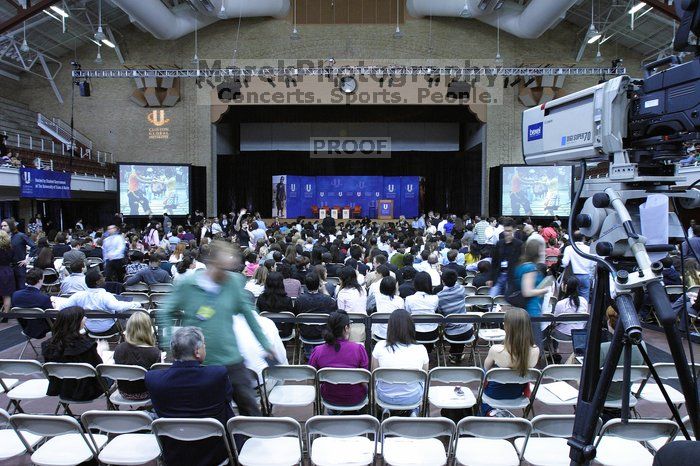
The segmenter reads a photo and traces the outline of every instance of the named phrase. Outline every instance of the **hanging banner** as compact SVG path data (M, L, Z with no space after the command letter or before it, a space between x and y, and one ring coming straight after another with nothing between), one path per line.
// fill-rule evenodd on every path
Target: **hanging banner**
M21 168L19 173L20 177L20 198L67 199L71 198L71 174L69 173L27 168Z

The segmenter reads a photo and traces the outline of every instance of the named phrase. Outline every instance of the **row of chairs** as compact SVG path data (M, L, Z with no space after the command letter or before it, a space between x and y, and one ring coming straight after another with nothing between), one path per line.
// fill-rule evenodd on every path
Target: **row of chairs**
M168 293L173 291L173 283L156 283L149 285L143 282L140 282L132 285L125 285L124 289L128 292L153 293Z
M146 464L159 458L163 450L162 437L184 442L218 438L225 450L229 464L251 465L272 464L280 466L302 464L307 455L313 465L373 465L380 455L386 464L397 466L458 464L463 465L518 465L524 460L534 466L569 465L567 439L573 435L574 415L542 415L530 420L522 419L467 417L456 423L446 418L388 418L381 423L371 416L315 416L306 421L304 428L293 418L233 417L224 425L216 419L164 418L153 420L143 412L86 411L78 420L72 417L17 414L12 416L0 409L0 439L0 460L29 453L33 463L49 466L80 463L96 459L103 464L122 465ZM651 464L654 452L677 436L678 425L670 420L629 420L613 419L595 431L596 462L604 465ZM239 448L238 435L245 435L249 439Z

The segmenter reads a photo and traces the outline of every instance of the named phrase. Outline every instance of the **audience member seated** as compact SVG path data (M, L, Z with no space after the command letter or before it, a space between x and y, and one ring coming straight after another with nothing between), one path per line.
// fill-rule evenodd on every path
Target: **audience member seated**
M66 244L66 235L62 232L58 232L55 237L53 249L53 254L55 258L62 258L64 254L71 249L70 245Z
M437 311L439 300L438 296L432 294L433 285L429 272L418 272L413 282L416 292L405 299L405 309L413 315L420 314L433 314ZM434 339L438 336L438 323L417 324L415 331L417 339L422 341ZM426 344L427 351L431 352L433 348L433 344Z
M415 328L410 313L405 310L396 310L391 315L388 323L387 338L376 344L372 353L372 370L379 368L418 369L428 372L429 362L428 354L424 346L416 343ZM420 384L389 383L381 381L376 381L376 392L379 399L386 403L399 404L412 404L418 402L423 396L424 386ZM417 409L413 414L418 414ZM391 413L395 414L406 414L404 413Z
M279 273L280 272L284 278L283 281L284 288L287 294L291 298L297 298L301 291L301 282L295 278L292 277L292 268L289 264L283 263L278 266Z
M155 346L155 338L150 316L145 312L135 312L128 320L126 324L125 341L116 346L114 353L114 363L119 364L140 366L147 370L154 364L161 361L161 350ZM144 381L119 381L117 387L122 397L128 400L141 401L150 398Z
M293 312L294 306L292 299L286 293L282 274L278 272L273 272L268 274L265 284L265 290L261 293L257 299L257 307L260 312ZM293 328L293 323L278 323L277 327L282 338L287 338L292 334Z
M364 287L358 283L356 270L350 266L345 266L340 271L340 285L337 290L336 300L338 309L344 310L348 313L367 314L367 294ZM350 340L356 342L364 342L365 338L365 328L363 324L351 324L351 331Z
M26 288L13 292L11 301L12 307L27 308L39 308L45 310L50 309L53 307L49 296L41 292L43 281L43 270L38 268L32 268L26 272ZM19 318L19 322L26 336L36 339L44 338L51 329L49 324L46 320L40 319L25 320Z
M328 274L325 265L319 264L314 266L311 271L316 273L319 277L320 283L319 291L334 298L336 295L336 287L335 283L327 281Z
M342 310L331 313L323 333L325 344L315 347L308 364L318 369L327 368L354 368L369 369L369 363L367 354L363 345L348 340L350 333L350 320L348 314ZM322 383L320 389L322 398L330 404L341 406L352 406L361 403L367 395L368 388L363 384L334 384ZM327 414L337 414L331 410L327 410Z
M144 257L144 253L138 250L136 250L131 252L129 256L131 262L126 266L125 270L127 275L132 276L136 274L140 271L148 268L148 264L143 263Z
M294 304L294 313L298 315L304 313L315 313L330 314L338 308L335 300L329 296L320 292L320 280L318 276L315 272L311 272L306 275L305 280L306 291L299 295ZM300 332L302 337L309 340L320 340L323 327L322 325L305 325L300 325ZM314 347L313 345L304 344L305 357L309 358Z
M399 295L405 300L409 296L415 294L416 291L413 282L416 274L416 270L412 267L405 267L402 271L402 275L403 283L399 287Z
M63 295L68 295L80 291L84 291L88 289L85 281L84 264L79 261L77 261L70 264L70 268L67 270L71 273L69 276L62 279L60 287L60 293Z
M74 262L78 261L87 266L86 258L85 253L80 250L81 246L81 241L74 239L71 242L71 249L63 253L63 261L62 265L67 269L65 270L70 270L70 265Z
M381 282L383 278L391 276L390 271L386 264L381 264L375 271L367 275L372 275L373 282L369 285L367 293L367 309L370 313L371 311L376 308L376 296L381 293L379 290Z
M457 261L458 252L455 248L448 251L447 256L448 263L442 267L444 273L444 269L451 269L455 271L459 277L463 278L466 277L466 268L462 265L458 264Z
M237 346L247 368L256 373L258 385L262 385L262 372L269 365L270 359L270 355L262 346L247 323L245 315L238 314L233 317L233 328L236 339ZM285 365L288 364L286 350L284 343L281 339L276 325L272 320L254 313L253 313L265 337L272 347L271 351L276 363Z
M85 275L85 279L88 289L84 291L78 291L65 300L59 307L61 309L77 306L87 310L97 310L106 311L112 313L134 309L138 309L141 307L139 303L122 301L117 300L114 295L108 292L103 288L105 281L101 272L96 268L90 268ZM84 326L92 335L110 335L119 331L118 325L115 319L89 318Z
M550 237L548 240L548 246L545 250L545 254L546 258L558 258L561 254L557 241L556 237ZM558 262L558 260L547 259L544 264L550 267Z
M438 287L441 283L440 268L438 256L436 253L431 253L428 257L428 266L425 270L429 275L431 279L431 287Z
M175 264L180 261L181 261L185 252L186 247L186 243L182 242L179 242L175 247L173 253L170 255L169 260L170 263ZM176 238L178 237L173 237Z
M38 252L34 261L33 266L42 269L54 269L54 256L51 248L46 237L42 235L37 242Z
M398 296L398 292L396 279L390 276L386 276L379 283L379 293L375 294L376 306L376 312L379 313L389 314L398 309L405 309L404 299ZM386 339L387 328L387 324L377 324L372 326L372 331L373 335L381 339Z
M172 283L175 284L182 280L182 279L191 275L195 273L197 269L192 255L188 253L184 255L183 259L174 265L175 271L172 277Z
M73 363L86 363L95 367L103 362L97 350L97 342L84 334L85 320L85 311L80 307L72 306L63 309L58 315L53 325L51 338L41 344L44 362ZM99 381L93 378L76 380L66 380L50 377L47 392L47 396L59 396L63 399L77 401L87 401L95 399L104 393ZM104 384L109 385L108 380L103 380Z
M331 277L338 277L339 272L343 265L342 263L332 263L332 256L330 252L322 254L322 262L325 267L327 271L327 275Z
M161 268L161 263L160 256L156 253L152 253L149 260L149 265L147 268L143 268L126 280L125 285L129 286L141 282L151 285L158 283L172 283L172 278L168 272Z
M565 295L563 299L558 301L554 310L554 317L566 313L577 313L588 314L588 303L585 298L579 296L579 282L578 278L572 275L567 280L564 290ZM564 322L558 323L552 331L552 336L559 340L570 340L572 330L577 329L583 329L586 325L585 321L579 322ZM556 350L557 342L553 340L553 345Z
M265 283L267 279L269 273L267 267L258 267L253 275L252 279L248 280L245 286L245 289L251 292L251 293L256 299L264 291L265 287Z
M152 405L158 417L165 418L215 418L224 425L233 415L231 404L233 397L233 391L226 367L213 365L206 366L202 365L206 355L206 347L204 337L200 329L193 327L183 327L175 331L171 339L171 350L174 363L169 369L148 371L145 380L146 388L150 395ZM227 451L221 438L210 438L193 442L182 442L166 437L161 437L164 463L170 466L208 466L224 463L227 458Z
M472 285L478 288L483 286L487 286L487 282L490 280L491 272L491 262L487 260L480 260L477 265L477 272L472 281Z
M693 286L700 286L700 265L696 258L690 257L692 258L686 258L684 262L684 268L686 280L686 284L688 287Z
M437 294L438 298L438 307L437 312L445 316L452 315L466 314L465 297L465 291L463 286L457 282L457 273L451 269L447 269L443 271L442 279L444 286L442 290ZM473 325L468 323L450 324L445 327L444 331L451 341L466 341L473 337ZM464 344L451 344L449 358L452 363L459 364L463 357Z
M535 367L539 359L540 351L533 339L530 317L526 311L518 308L512 308L506 312L504 320L505 339L503 344L496 344L491 347L484 362L484 370L487 371L495 367L511 369L521 376L527 375L528 369ZM529 389L528 384L503 384L490 381L484 389L484 394L493 399L517 399ZM508 414L498 409L494 409L486 403L482 403L482 415L497 417L508 417Z

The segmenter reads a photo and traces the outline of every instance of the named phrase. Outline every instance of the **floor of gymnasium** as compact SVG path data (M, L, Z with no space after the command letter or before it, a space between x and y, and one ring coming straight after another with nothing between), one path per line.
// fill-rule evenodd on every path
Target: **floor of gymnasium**
M9 359L18 358L22 347L24 343L24 339L14 321L7 323L0 324L0 359ZM656 329L645 328L644 337L652 362L672 362L664 334ZM640 399L636 409L643 418L667 418L671 416L670 412L665 405L655 405ZM40 400L21 403L25 412L37 414L53 413L56 406L56 398L45 398ZM312 406L302 408L273 410L274 414L278 416L290 416L298 420L302 423L312 415ZM572 414L573 410L566 407L546 407L538 402L534 402L535 414ZM91 409L107 409L103 399L89 404L72 405L71 408L76 415ZM3 462L3 465L11 466L30 465L29 454L22 457L16 458ZM696 359L700 360L700 344L692 344ZM0 394L0 407L6 408L8 404L7 396ZM26 349L23 359L28 359L36 357L30 348ZM440 410L431 406L430 416L440 416ZM434 351L431 355L431 368L435 367L436 360ZM564 358L568 356L566 348L561 348ZM681 408L681 416L687 415L685 408ZM482 349L482 361L485 356L487 349ZM688 354L687 341L683 340L684 346ZM521 411L517 411L513 414L521 415ZM678 388L678 383L671 384ZM288 353L291 358L291 349Z

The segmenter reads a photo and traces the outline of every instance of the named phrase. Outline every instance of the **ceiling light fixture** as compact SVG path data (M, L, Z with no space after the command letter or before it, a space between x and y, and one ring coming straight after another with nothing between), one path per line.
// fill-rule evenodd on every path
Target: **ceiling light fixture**
M227 19L226 16L225 4L226 2L222 0L221 7L217 16L221 19Z
M300 39L300 35L297 26L297 2L298 1L294 0L294 4L293 9L294 7L293 16L293 30L291 34L290 35L290 39L293 40L298 40Z
M641 2L639 3L638 3L631 8L628 13L632 15L644 8L645 4L646 3Z
M98 46L97 56L96 57L94 61L94 62L98 64L102 64L103 62L103 60L101 54L101 46Z
M26 22L24 22L23 29L24 36L23 39L22 43L20 47L20 51L25 53L30 51L27 40L26 35Z
M497 19L497 51L495 59L495 64L499 66L503 65L503 60L500 53L500 14L498 14Z
M69 14L64 10L57 6L53 5L49 8L57 14L64 18L68 18L69 16Z
M396 26L395 31L392 36L396 39L401 39L404 35L400 28L400 24L399 19L400 21L399 12L399 6L400 8L399 0L397 0L396 3Z
M198 48L198 24L196 16L195 19L194 41L194 43L195 48L194 55L192 61L192 63L198 66L199 65Z
M111 48L115 48L115 44L111 42L111 41L107 39L104 39L100 42L103 44Z
M97 31L94 35L94 38L98 41L102 41L106 39L106 36L103 31L102 24L102 0L99 0L98 5L98 26Z
M465 3L460 13L460 16L464 18L471 18L472 16L469 8L469 4L468 0L465 0Z

